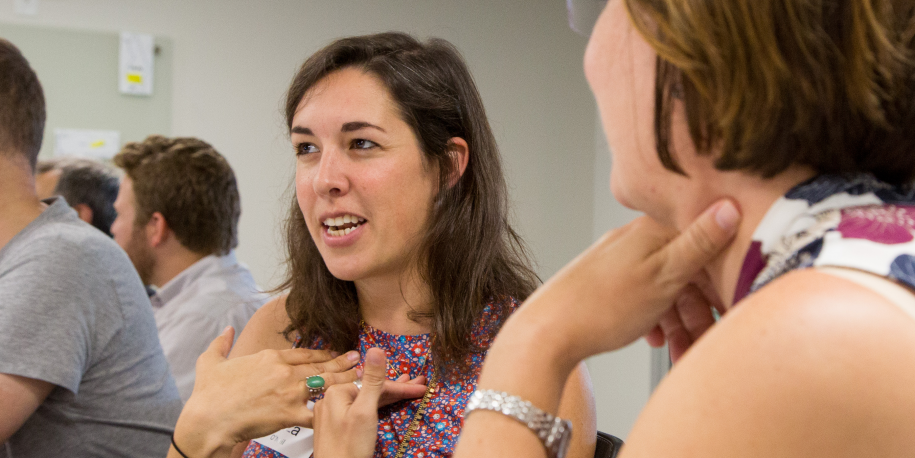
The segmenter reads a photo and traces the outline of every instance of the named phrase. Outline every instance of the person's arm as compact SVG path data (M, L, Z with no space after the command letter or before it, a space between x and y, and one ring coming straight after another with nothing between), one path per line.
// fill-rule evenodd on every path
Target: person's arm
M878 294L850 282L812 270L789 273L744 300L690 350L653 395L628 438L623 458L669 456L814 457L911 456L915 441L911 432L915 425L915 391L915 367L907 362L915 360L915 321Z
M284 331L289 324L290 320L285 308L287 294L283 294L267 302L249 319L235 343L229 355L229 359L253 354L265 349L281 350L292 347L292 343L284 336ZM237 444L233 449L230 456L234 458L241 458L250 441L244 441Z
M538 289L506 323L488 354L477 389L501 391L517 396L550 413L556 414L563 386L575 366L587 356L620 348L643 336L656 326L682 290L707 263L729 244L739 221L739 214L731 202L719 202L704 213L680 235L644 217L607 234ZM480 456L521 457L546 457L546 451L534 433L514 419L493 411L476 411L468 415L454 458L467 458Z
M0 412L4 412L0 417L0 444L6 442L25 422L47 397L55 385L45 381L14 375L0 373Z
M568 451L567 458L593 458L596 444L596 418L595 405L591 381L585 363L580 363L565 383L558 409L558 414L561 418L571 420L573 428L572 442Z
M231 358L253 354L265 349L281 350L291 348L293 343L284 336L283 332L291 322L285 308L287 294L272 299L262 306L249 320L233 346L229 356Z

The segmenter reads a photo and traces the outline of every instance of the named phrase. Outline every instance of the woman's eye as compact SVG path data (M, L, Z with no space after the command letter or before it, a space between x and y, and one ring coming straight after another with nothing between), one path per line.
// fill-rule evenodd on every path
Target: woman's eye
M312 153L318 152L318 148L314 144L310 143L302 143L296 146L296 155L304 155Z
M363 139L356 139L352 141L352 148L357 149L370 149L378 146L376 143L369 140Z

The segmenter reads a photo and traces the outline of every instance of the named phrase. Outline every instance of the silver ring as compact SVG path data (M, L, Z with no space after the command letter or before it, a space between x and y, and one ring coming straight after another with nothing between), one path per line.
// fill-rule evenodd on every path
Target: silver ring
M358 380L353 381L353 383L361 392L362 386L362 380L360 379L356 379Z

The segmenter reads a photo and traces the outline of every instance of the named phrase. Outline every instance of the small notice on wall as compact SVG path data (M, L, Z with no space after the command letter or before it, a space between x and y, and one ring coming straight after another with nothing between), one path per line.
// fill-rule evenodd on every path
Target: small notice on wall
M152 35L123 32L120 35L119 78L119 89L121 93L136 95L151 95L153 89L154 40Z
M120 150L120 132L109 130L65 129L54 129L55 143L54 156L72 156L105 160L111 159Z
M14 0L14 9L16 14L28 16L34 16L38 14L38 6L39 0Z

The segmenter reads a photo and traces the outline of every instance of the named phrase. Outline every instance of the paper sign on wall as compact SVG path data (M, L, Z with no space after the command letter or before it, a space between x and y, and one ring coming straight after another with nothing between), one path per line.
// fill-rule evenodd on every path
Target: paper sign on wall
M73 156L105 160L113 158L120 150L120 132L108 130L64 129L54 129L55 141L54 156Z
M30 16L34 16L38 14L38 6L39 0L14 0L14 9L16 14Z
M119 68L119 89L121 93L136 95L152 95L153 85L154 40L152 35L123 32L120 35Z

